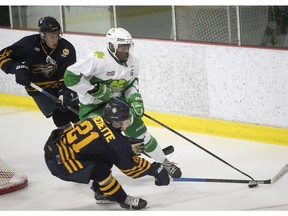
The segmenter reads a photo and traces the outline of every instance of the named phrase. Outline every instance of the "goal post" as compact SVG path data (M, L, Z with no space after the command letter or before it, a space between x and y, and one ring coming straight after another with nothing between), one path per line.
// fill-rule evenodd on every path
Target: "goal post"
M27 176L15 169L8 165L2 160L0 158L0 195L1 195L15 191L19 190L27 186L28 184L28 180Z

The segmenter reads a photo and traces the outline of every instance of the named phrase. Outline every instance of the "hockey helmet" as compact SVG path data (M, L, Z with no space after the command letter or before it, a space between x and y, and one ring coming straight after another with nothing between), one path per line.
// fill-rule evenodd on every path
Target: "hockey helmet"
M130 48L133 47L133 39L130 33L126 30L122 28L112 28L107 32L106 37L106 44L108 49L111 53L116 54L117 49L118 49L120 44L126 44L130 45Z
M103 118L107 123L112 124L114 123L112 122L119 122L124 121L128 119L131 119L132 115L130 114L130 110L128 106L128 105L123 102L116 99L113 99L106 104L103 111Z
M45 16L47 17L41 17L38 22L39 31L42 39L44 37L45 33L57 32L58 31L60 36L61 34L62 36L62 32L61 27L59 23L55 18L50 16Z

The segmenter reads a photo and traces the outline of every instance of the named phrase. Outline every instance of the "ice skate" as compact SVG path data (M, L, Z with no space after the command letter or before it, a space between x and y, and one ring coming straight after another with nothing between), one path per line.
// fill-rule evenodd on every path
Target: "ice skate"
M97 189L95 190L93 187L93 185L91 188L94 192L94 197L96 201L97 204L113 204L117 202L115 201L111 198L111 197L104 194L101 190Z
M139 210L145 208L147 205L147 201L140 198L134 197L128 195L126 199L123 203L119 203L122 208L133 210Z
M173 178L180 178L182 174L182 173L179 167L175 165L177 164L176 163L168 161L168 159L164 159L166 160L162 163L164 167L167 171L169 175Z

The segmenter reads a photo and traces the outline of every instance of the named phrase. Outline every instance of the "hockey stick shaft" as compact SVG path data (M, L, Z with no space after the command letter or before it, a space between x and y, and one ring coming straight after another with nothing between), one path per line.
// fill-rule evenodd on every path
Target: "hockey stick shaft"
M154 118L150 116L145 113L143 115L153 121L167 129L172 132L189 142L193 144L207 153L211 155L227 165L253 180L254 180L251 176L240 170L224 160L213 153L204 148L191 140L186 137L173 129L164 124L160 122Z
M31 82L30 85L32 87L48 97L56 102L60 101L59 100L58 98L46 91L37 85ZM169 146L165 148L164 147L163 151L165 155L171 154L174 150L174 147L173 146ZM77 110L72 107L66 107L69 109L73 112L78 115L80 113ZM146 156L150 157L149 155L145 154ZM120 101L119 98L118 100Z
M222 179L204 178L174 178L173 181L178 182L206 182L223 183L242 183L247 184L252 181L250 180L229 179ZM262 184L271 184L271 180L253 180L257 183Z
M37 85L31 82L30 85L32 87L38 91L45 95L51 99L56 102L57 102L61 101L56 97L43 89ZM72 107L66 107L69 109L74 113L78 115L79 114L77 110Z
M204 178L174 178L173 181L180 182L205 182L224 183L244 183L246 184L250 182L252 180L247 180L229 179L222 179ZM262 180L253 180L258 184L274 184L286 174L287 174L288 170L288 164L286 164L272 179Z

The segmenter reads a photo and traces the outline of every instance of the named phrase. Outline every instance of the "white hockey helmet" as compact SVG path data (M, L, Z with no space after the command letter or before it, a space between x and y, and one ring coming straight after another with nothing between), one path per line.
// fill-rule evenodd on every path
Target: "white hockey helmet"
M131 49L133 46L133 39L130 33L126 30L122 28L112 28L107 32L106 37L106 45L108 49L111 53L116 54L117 49L120 44L127 44L131 45Z

